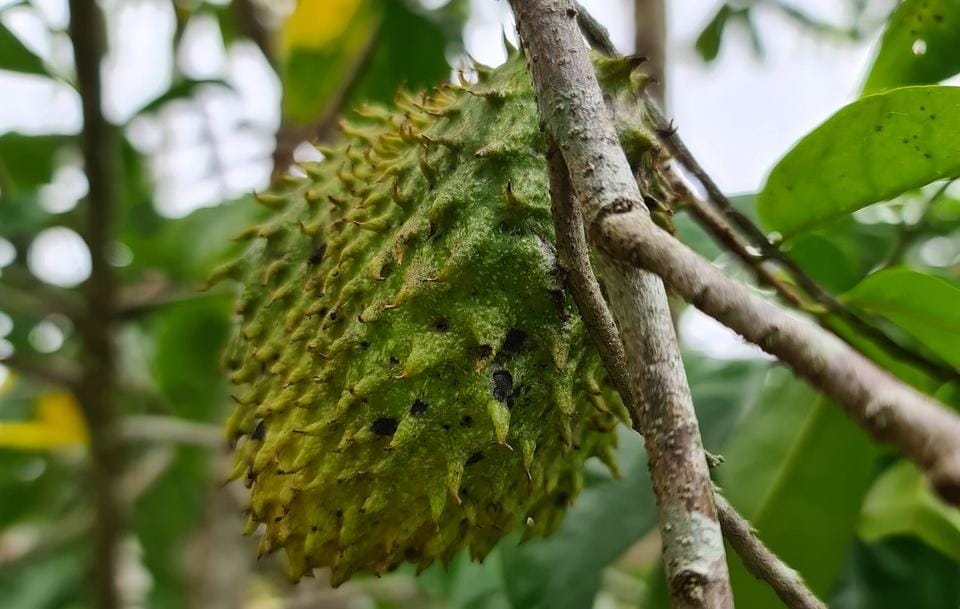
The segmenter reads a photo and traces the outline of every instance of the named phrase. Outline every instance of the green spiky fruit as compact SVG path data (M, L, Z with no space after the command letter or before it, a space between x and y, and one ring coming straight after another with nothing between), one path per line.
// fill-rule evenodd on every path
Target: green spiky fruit
M344 139L320 163L303 165L307 177L290 179L285 187L258 199L275 211L269 220L245 233L253 241L245 256L214 273L239 279L244 287L236 305L238 328L225 356L237 403L227 427L236 447L236 474L251 487L248 529L264 525L260 552L284 548L294 580L318 567L330 567L335 585L358 571L379 573L409 561L423 567L465 548L480 559L509 531L524 526L526 536L550 533L582 486L584 461L595 456L612 465L616 421L625 417L622 405L605 390L603 372L557 269L542 137L534 98L522 58L516 53L502 68L482 72L478 85L446 86L417 97L399 94L394 108L365 107L356 123L343 124ZM640 122L621 124L622 139L633 158L651 160L653 141ZM600 65L607 92L631 91L629 62Z

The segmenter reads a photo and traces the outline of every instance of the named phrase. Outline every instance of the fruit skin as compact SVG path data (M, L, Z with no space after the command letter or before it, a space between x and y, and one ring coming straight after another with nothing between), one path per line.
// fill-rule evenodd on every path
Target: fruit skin
M216 270L211 280L234 277L244 286L235 306L237 329L224 357L236 404L226 428L237 449L234 475L251 487L247 530L264 524L260 554L284 547L294 581L318 567L330 567L335 586L357 572L381 573L408 561L423 569L437 559L448 560L463 547L479 560L508 532L523 525L525 537L550 534L583 485L583 461L596 455L614 470L615 427L627 414L611 390L570 297L564 292L554 250L543 140L523 57L516 53L497 70L480 69L479 84L443 85L428 95L398 94L395 108L363 107L359 121L341 124L345 138L319 162L301 166L307 175L257 199L274 210L270 218L241 236L253 240L245 256ZM620 124L622 140L634 159L656 164L656 151L637 111ZM626 61L600 60L599 77L611 97L634 94L639 84Z

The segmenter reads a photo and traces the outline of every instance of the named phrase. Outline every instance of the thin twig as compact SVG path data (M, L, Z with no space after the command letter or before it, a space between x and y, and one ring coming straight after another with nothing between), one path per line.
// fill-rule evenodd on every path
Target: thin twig
M755 577L767 583L786 606L792 609L826 609L826 605L815 596L806 586L801 576L794 570L784 563L762 543L748 521L739 514L718 491L715 495L715 502L725 538L732 548L737 552L748 572Z
M293 155L295 147L305 141L324 141L330 139L337 128L344 105L354 90L379 40L381 25L377 25L374 31L370 33L365 45L354 58L344 77L340 79L338 86L320 117L307 124L298 124L285 119L277 133L275 151L273 157L273 168L272 179L275 181L286 172L293 161Z
M78 326L83 348L83 369L77 393L90 429L90 490L94 497L95 507L92 569L96 604L99 609L117 609L120 605L117 574L119 542L125 529L125 511L118 489L118 481L123 471L124 451L116 430L116 406L113 394L115 382L115 356L111 333L115 291L115 280L108 258L115 216L119 207L118 146L115 130L103 117L100 65L106 46L104 17L97 3L90 0L70 0L70 32L76 65L77 81L83 112L82 150L89 187L84 235L91 256L91 274L84 287L86 314Z
M231 5L233 14L241 31L254 42L270 65L275 69L277 61L273 46L273 35L265 26L260 18L259 11L252 0L232 0Z
M225 447L226 443L221 429L216 425L174 417L158 415L133 415L122 418L121 433L126 442L143 440L190 445L206 448L217 449Z
M904 227L899 236L896 245L886 258L879 266L880 269L886 269L900 263L903 256L907 249L924 233L925 223L924 219L926 214L929 210L946 192L956 180L947 180L930 195L924 203L920 216L915 223Z
M693 406L673 328L662 281L654 275L630 268L602 254L599 258L614 316L618 322L627 363L632 396L639 396L633 416L643 432L654 489L657 497L667 576L675 608L724 608L733 606L720 528L713 504L713 491ZM550 174L567 173L588 224L629 201L643 206L641 194L619 142L576 22L577 9L567 0L512 0L513 6L537 96L541 120L562 154L550 154L555 169ZM558 184L550 188L556 194ZM566 163L565 173L559 163Z
M17 354L13 354L7 358L0 360L0 364L23 376L40 382L58 386L75 392L80 384L81 370L70 360L56 358L49 356L39 359L27 357Z

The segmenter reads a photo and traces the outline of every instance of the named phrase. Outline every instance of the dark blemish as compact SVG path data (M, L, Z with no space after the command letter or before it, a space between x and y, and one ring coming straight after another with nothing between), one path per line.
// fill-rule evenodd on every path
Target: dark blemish
M396 432L398 425L397 419L390 417L380 417L373 422L370 428L375 434L383 436L391 436Z
M568 502L569 496L566 492L561 492L556 496L555 501L556 506L561 507L565 506Z
M932 157L933 156L929 153L924 153L924 158L927 159L931 159Z
M275 523L276 522L279 522L283 520L283 516L278 516L274 518Z
M469 457L465 463L465 466L469 466L478 462L484 458L483 453L478 451L474 453Z
M499 402L506 403L511 395L513 388L513 378L509 371L503 370L495 370L492 375L492 383L491 392L494 399Z
M480 359L486 359L492 354L493 350L492 346L485 344L481 344L478 348L478 355Z
M913 140L917 140L918 139L918 135L917 134L913 134L912 137Z
M336 310L334 310L330 312L328 318L332 321L336 321L337 317L337 313Z
M332 273L332 277L338 277L340 273L339 270L337 270Z
M566 307L565 298L565 293L561 290L550 290L548 291L558 316L560 320L565 322L570 320L570 314Z
M936 120L936 115L934 114L930 114L929 116L930 120Z
M906 138L904 138L901 140L903 144L908 144L909 142L910 141Z
M449 424L444 423L442 426L443 430L448 431L452 428L451 427Z
M469 495L468 490L466 487L461 487L459 490L459 495L462 497L466 497ZM462 521L465 522L469 522L466 520Z
M391 355L388 360L391 365L397 365L400 363L399 359L394 356Z
M433 327L436 331L441 332L445 332L449 329L449 325L448 320L442 317L437 319L433 323Z
M941 14L933 14L933 19L936 23L940 23L944 20L944 16Z
M925 111L925 106L923 105L920 106L920 110L921 112Z
M527 335L523 330L512 328L507 333L501 348L500 355L508 356L519 353L523 348Z
M469 415L465 415L461 418L460 425L466 428L471 428L473 423L473 418Z
M318 526L314 525L313 524L310 528L311 532L317 532L319 528Z
M322 243L315 249L308 259L308 264L312 266L319 264L323 261L327 247L325 243Z
M361 350L365 350L369 348L370 344L369 341L363 340L358 345Z
M342 509L337 509L335 513L335 517L338 519L342 519L343 517L343 513Z
M264 440L266 431L265 420L261 419L257 424L251 436L253 440L260 441Z
M411 406L409 411L411 416L418 417L424 414L428 409L428 404L419 399L416 399Z
M883 126L881 125L876 125L874 128L876 132L880 132L883 131Z

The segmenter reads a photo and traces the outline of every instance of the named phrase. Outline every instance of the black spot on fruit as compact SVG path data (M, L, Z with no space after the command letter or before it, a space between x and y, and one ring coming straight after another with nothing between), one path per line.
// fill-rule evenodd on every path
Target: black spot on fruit
M509 371L500 369L493 372L491 379L491 392L494 399L499 402L506 403L510 397L513 389L513 378Z
M379 417L371 425L370 429L376 434L382 436L391 436L396 432L398 425L397 419L390 417Z
M417 398L412 404L409 411L411 416L418 417L422 415L427 412L428 408L428 404Z
M265 420L261 419L257 424L251 436L253 440L260 441L264 440L265 436L266 430Z
M322 242L318 247L314 249L307 261L309 265L314 266L320 264L323 260L325 256L326 250L326 244Z
M473 424L473 418L469 415L465 415L461 418L460 425L466 428L471 428Z
M515 328L511 328L507 333L501 346L500 355L507 357L517 354L522 351L528 335L522 330Z

